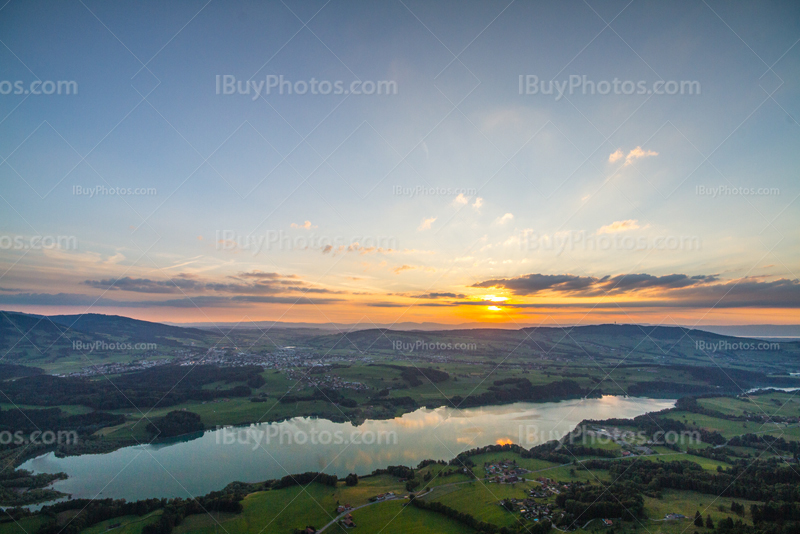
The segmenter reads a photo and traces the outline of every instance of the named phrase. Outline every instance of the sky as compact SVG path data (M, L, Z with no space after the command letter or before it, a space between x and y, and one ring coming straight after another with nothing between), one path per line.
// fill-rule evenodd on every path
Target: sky
M325 323L474 322L511 326L621 322L663 324L796 324L800 322L800 124L800 3L705 1L436 2L404 0L381 2L104 2L84 0L50 3L9 0L0 9L0 309L47 314L108 313L170 323L275 321Z

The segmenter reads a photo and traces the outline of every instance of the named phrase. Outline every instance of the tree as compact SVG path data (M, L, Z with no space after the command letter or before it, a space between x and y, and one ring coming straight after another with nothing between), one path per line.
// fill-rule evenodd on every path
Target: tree
M699 527L703 527L703 522L702 517L699 511L696 511L696 513L694 519L694 525Z
M358 483L358 478L357 474L353 473L350 474L346 476L345 482L347 486L356 486Z
M146 426L146 430L153 435L160 438L178 436L195 432L203 431L205 427L199 415L193 412L180 410L176 410L168 413L163 417L155 420Z
M714 527L714 523L710 515L709 514L706 518L706 527L710 529L713 529Z

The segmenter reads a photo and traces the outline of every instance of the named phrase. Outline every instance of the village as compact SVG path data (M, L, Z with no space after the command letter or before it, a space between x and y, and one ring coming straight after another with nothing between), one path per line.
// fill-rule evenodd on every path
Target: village
M541 484L539 488L529 490L528 497L521 499L509 498L500 502L500 505L510 511L518 511L523 518L535 521L547 519L553 521L553 515L556 511L556 506L554 502L537 502L537 499L548 499L553 496L569 490L574 483L561 483L545 477L540 477L535 481Z
M514 460L501 460L500 462L484 465L485 475L490 483L506 484L513 483L523 480L523 475L531 472L518 466Z

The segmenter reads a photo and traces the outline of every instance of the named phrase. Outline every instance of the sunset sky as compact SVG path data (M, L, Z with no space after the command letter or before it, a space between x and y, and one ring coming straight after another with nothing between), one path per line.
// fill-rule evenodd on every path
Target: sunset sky
M436 3L406 0L391 2L150 2L133 9L122 3L85 0L67 3L11 2L0 8L0 309L40 313L108 313L166 322L300 321L318 323L481 322L517 325L629 322L673 324L800 324L800 5L796 2L620 2L608 1Z

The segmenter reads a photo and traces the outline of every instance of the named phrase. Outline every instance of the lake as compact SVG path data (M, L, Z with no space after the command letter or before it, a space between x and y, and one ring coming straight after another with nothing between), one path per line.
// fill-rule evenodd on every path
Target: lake
M309 471L321 471L343 477L352 472L362 475L390 465L416 466L423 459L450 460L462 451L491 444L518 443L527 448L565 435L584 419L629 418L675 406L675 400L609 396L544 403L523 403L458 410L450 408L421 409L390 420L369 420L358 426L321 419L298 417L286 421L207 431L195 439L180 439L167 443L126 447L110 453L57 458L52 452L27 461L20 467L38 473L66 472L70 478L54 483L53 488L77 498L121 498L132 500L156 497L194 497L218 490L233 481L256 482Z

